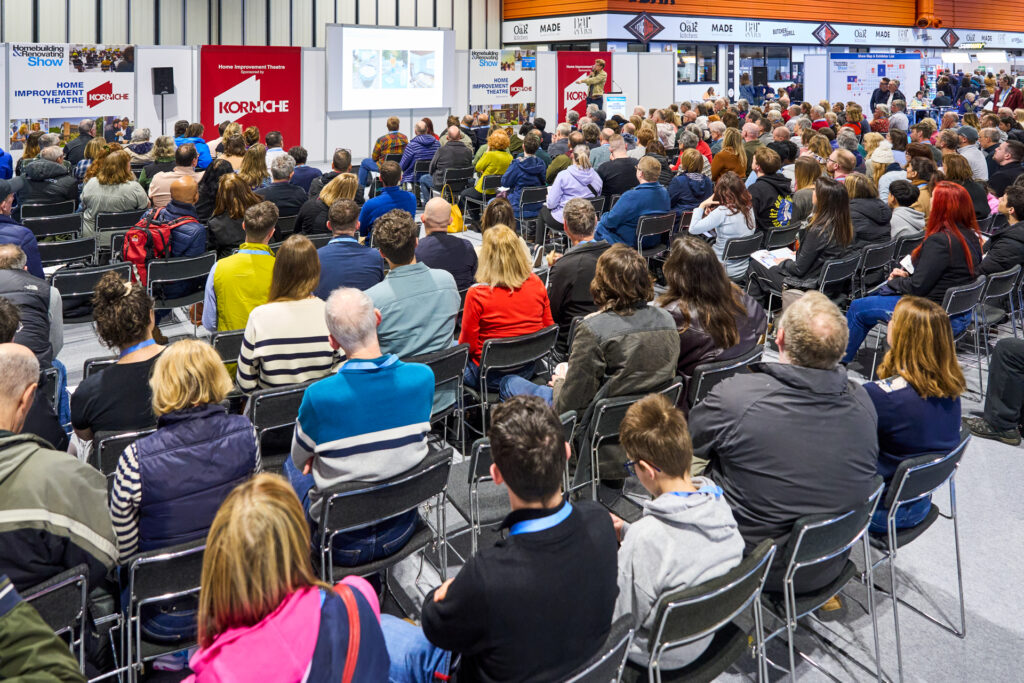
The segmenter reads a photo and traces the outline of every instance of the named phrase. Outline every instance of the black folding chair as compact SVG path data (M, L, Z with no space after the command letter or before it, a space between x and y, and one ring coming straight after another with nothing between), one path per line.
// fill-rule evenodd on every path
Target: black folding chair
M402 359L408 363L420 363L429 366L435 376L435 397L443 393L453 393L453 403L432 412L430 420L432 425L441 422L447 424L448 418L454 416L456 420L456 437L460 443L460 453L465 455L464 375L469 356L469 345L464 343L440 351Z
M256 431L261 461L264 469L273 472L280 472L285 459L289 457L294 428L305 389L313 382L302 384L258 390L250 394L242 414L250 419Z
M95 358L87 359L83 365L83 380L111 365L116 363L119 359L118 357L105 357L103 358Z
M127 635L127 673L130 681L137 680L146 663L160 656L192 647L197 643L195 637L168 644L152 641L142 633L141 613L147 606L190 596L199 596L205 539L171 547L138 554L129 559L126 570L122 567L122 579L127 578L128 592L126 629Z
M203 284L217 260L216 253L211 251L198 256L151 260L147 266L147 290L154 300L154 309L162 310L188 306L204 300ZM177 297L165 298L163 286L190 282L195 291Z
M464 168L453 168L445 169L442 175L442 183L441 187L433 187L432 191L434 195L440 196L443 189L446 184L452 192L456 201L460 192L468 187L473 177L475 170L472 166Z
M297 217L297 213L296 215L279 216L276 226L275 236L281 241L293 234Z
M765 244L764 248L768 250L791 246L797 239L800 228L799 226L774 229L767 231L765 238Z
M478 199L467 197L464 200L464 211L468 211L469 204L477 205L482 213L487 204L501 185L501 175L493 174L495 175L487 175L483 176L481 185L483 198Z
M78 269L60 269L52 276L51 285L56 288L61 295L63 301L64 323L90 322L92 318L91 299L94 287L107 272L115 272L126 281L130 278L131 266L127 263L117 263L101 266Z
M608 635L603 645L588 662L563 682L565 683L618 682L621 678L631 644L634 637L633 618L632 614L624 614L613 622Z
M41 370L37 391L43 394L50 403L55 412L59 412L59 399L58 372L56 368L51 366Z
M602 195L597 196L589 199L588 200L592 205L598 218L599 218L604 211L606 201L606 197Z
M1016 337L1016 322L1013 307L1013 298L1022 269L1020 263L1003 272L988 274L986 284L977 308L976 324L981 326L982 344L985 354L986 363L990 362L989 331L989 325L998 323L1004 316L1009 316L1014 336Z
M120 250L114 251L112 247L113 237L119 233L122 237L131 228L135 226L148 209L120 212L102 212L97 214L95 220L97 244L96 258L98 262L102 262L101 254L120 254Z
M106 477L108 492L112 489L119 459L125 449L140 438L154 432L155 428L126 432L99 432L94 435L93 444L88 457L88 463L99 471Z
M316 536L322 579L333 584L346 575L369 576L383 571L385 575L382 584L383 591L388 591L390 568L402 560L434 543L441 557L439 569L442 579L446 578L447 553L446 544L445 496L452 458L452 448L430 449L424 460L410 471L378 482L352 482L333 489L324 496ZM357 566L335 567L332 548L335 537L343 533L356 531L417 509L434 500L437 528L432 531L422 518L409 541L397 552L387 557Z
M695 367L688 384L687 397L687 403L690 408L695 406L706 397L713 387L724 380L737 374L749 371L749 365L761 361L763 354L763 347L759 345L747 353L735 358L726 360L700 364Z
M334 236L330 234L318 234L314 235L306 235L315 248L319 249L327 245Z
M22 220L22 224L32 232L38 240L63 235L69 235L76 238L82 234L82 214L73 214L51 215L43 217L26 218Z
M570 493L589 487L592 499L598 500L597 484L601 478L600 467L600 452L602 447L617 444L620 424L630 406L652 393L659 393L667 397L674 406L678 404L683 385L682 378L676 377L669 386L658 391L608 398L597 398L588 409L583 421L586 426L586 433L580 435L578 442L578 457L577 466L569 489Z
M723 251L722 261L726 265L733 261L741 259L749 259L752 254L762 248L764 237L763 233L756 231L747 237L731 238L726 241ZM747 277L745 274L741 280L745 281Z
M66 200L66 201L43 203L25 203L17 207L17 215L14 219L23 221L25 219L46 217L73 214L76 208L76 204L75 200Z
M896 245L894 253L893 260L898 262L907 256L923 242L924 236L924 230L916 233L901 236L896 238Z
M403 153L390 153L384 155L384 161L393 161L400 164L402 159Z
M662 239L648 247L644 246L645 241L652 241L645 239L664 235L671 236L678 217L673 213L644 215L640 217L637 224L636 235L636 243L635 247L639 253L649 261L653 257L662 252L668 239Z
M481 414L481 436L487 433L487 419L490 406L498 401L497 392L492 392L488 387L488 378L495 374L503 374L540 361L551 353L557 339L558 329L557 325L552 325L533 333L514 337L489 339L483 345L479 370L479 386L466 388L478 400Z
M767 575L776 551L773 540L764 540L734 568L722 576L660 596L654 607L654 626L647 642L649 663L645 670L631 662L626 663L629 668L647 675L648 680L660 682L664 673L671 681L712 681L729 669L750 649L746 630L733 621L751 606L754 618L754 650L758 658L759 675L763 667L762 654L762 615L760 599ZM683 668L664 670L660 661L666 651L702 640L709 636L713 639L698 658Z
M893 260L897 244L896 239L884 244L866 246L861 253L861 259L858 267L857 278L859 285L859 297L867 297L868 289L868 276L876 272L885 270Z
M852 299L854 291L854 280L861 262L861 254L854 253L843 257L827 261L823 266L819 279L817 289L842 308ZM840 291L839 284L848 283L848 291Z
M609 210L613 209L615 205L618 201L621 198L622 194L613 194L610 198L608 208Z
M839 514L818 514L801 517L794 524L786 546L782 549L784 566L782 593L766 592L762 594L762 604L784 625L764 636L762 647L774 638L785 633L789 649L789 676L795 682L795 633L800 619L811 614L843 590L858 574L857 567L847 558L836 579L819 589L804 593L796 593L794 577L800 570L843 557L858 541L862 541L865 557L871 557L867 531L884 486L881 477L875 476L873 486L873 492L864 502L853 509ZM877 618L874 608L873 591L868 590L867 612L872 621L875 670L869 673L880 676L881 672ZM872 585L874 579L869 561L866 570L867 584ZM764 656L766 674L768 665L782 671L787 671ZM816 668L822 669L805 654L803 658ZM853 660L855 664L864 668L860 662Z
M962 639L966 634L966 623L955 485L955 476L970 437L969 432L961 434L961 443L948 454L928 454L906 459L899 464L891 480L882 505L887 512L886 517L887 534L870 534L870 545L882 553L882 557L871 565L876 570L884 561L889 563L891 587L888 593L892 601L898 661L899 681L904 679L901 637L898 609L901 604ZM953 521L953 529L960 616L960 628L946 623L903 600L897 596L898 576L896 569L897 551L918 538L934 524L940 516ZM896 518L899 507L929 497L948 482L950 505L950 515L942 514L935 504L931 504L926 516L918 525L898 530Z
M518 218L518 231L525 239L526 235L524 221L529 220L535 223L542 219L538 218L524 219L523 213L528 210L539 209L541 204L546 201L548 188L545 186L523 188L520 195L520 210ZM536 227L534 234L536 240Z
M213 333L210 338L210 343L217 352L223 362L228 365L237 363L243 343L245 329L238 330L232 330L218 331Z
M42 266L67 265L78 263L83 263L90 266L94 261L96 249L96 237L85 237L66 241L44 242L38 242L38 249Z
M24 591L21 598L35 609L56 635L67 634L73 652L77 653L80 670L84 672L85 637L87 621L87 598L89 590L88 582L89 570L86 564L80 564Z

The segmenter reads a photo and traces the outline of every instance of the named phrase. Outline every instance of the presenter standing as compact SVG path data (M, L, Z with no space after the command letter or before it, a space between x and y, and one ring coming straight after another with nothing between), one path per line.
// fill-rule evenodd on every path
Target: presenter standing
M604 89L607 78L607 74L604 69L606 62L602 59L597 59L592 67L590 76L578 79L577 83L582 83L588 85L588 96L586 100L587 107L591 104L595 104L599 109L603 109L603 101Z

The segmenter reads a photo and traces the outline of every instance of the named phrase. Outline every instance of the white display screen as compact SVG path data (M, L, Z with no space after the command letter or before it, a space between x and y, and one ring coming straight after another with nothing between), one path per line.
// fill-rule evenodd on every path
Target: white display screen
M444 92L446 72L453 57L453 43L450 39L450 31L392 28L370 28L341 25L328 26L328 109L333 111L386 110L400 108L441 108L445 106Z

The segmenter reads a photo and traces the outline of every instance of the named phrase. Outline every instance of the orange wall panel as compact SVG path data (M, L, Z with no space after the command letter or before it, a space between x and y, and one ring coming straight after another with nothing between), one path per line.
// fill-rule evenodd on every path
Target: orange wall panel
M910 26L916 21L916 0L862 0L852 3L827 3L820 0L787 0L781 8L778 0L739 0L727 3L716 0L677 0L673 2L632 2L628 0L566 0L555 3L548 0L504 0L504 19L509 20L534 17L612 12L630 13L673 14L764 19L787 19L803 21L827 21L843 23ZM934 0L936 16L948 27L1002 31L1024 31L1024 13L1017 0L1001 3L984 0Z

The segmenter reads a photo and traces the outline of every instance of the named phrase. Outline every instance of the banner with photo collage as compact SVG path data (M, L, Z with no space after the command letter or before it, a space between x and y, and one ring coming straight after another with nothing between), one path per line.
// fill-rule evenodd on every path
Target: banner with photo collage
M470 107L474 112L485 111L500 124L519 124L532 120L536 112L536 50L510 49L506 50L470 50L469 75L470 79L469 96Z
M61 146L78 137L78 125L84 118L95 119L97 135L101 135L111 142L128 143L133 132L135 109L135 48L131 45L62 44L58 43L10 43L8 63L9 150L14 151L23 150L30 134L38 130L61 135Z

